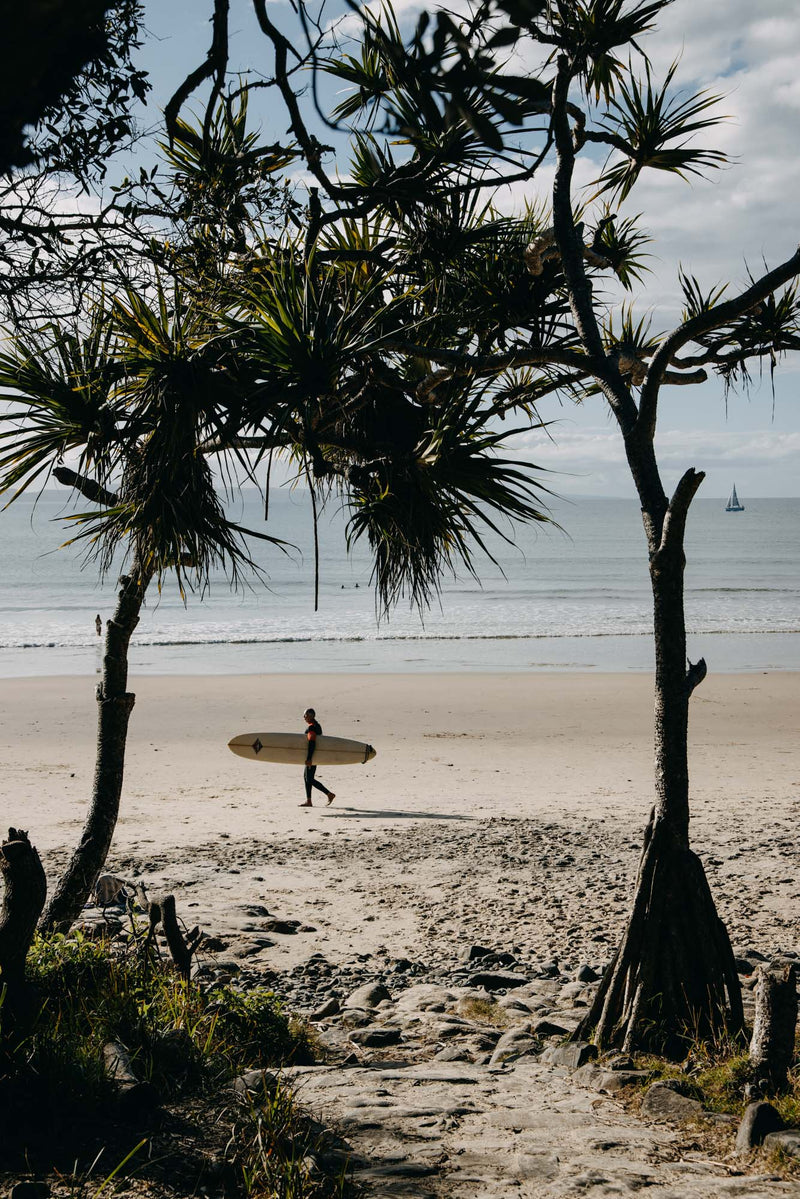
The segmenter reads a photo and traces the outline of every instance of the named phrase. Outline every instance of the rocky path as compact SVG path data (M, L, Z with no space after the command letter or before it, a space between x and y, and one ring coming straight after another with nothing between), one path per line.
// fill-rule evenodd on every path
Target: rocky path
M284 1070L302 1104L339 1133L348 1148L355 1178L370 1196L405 1199L563 1199L568 1195L602 1199L644 1191L659 1199L711 1199L718 1196L800 1196L800 1182L783 1181L769 1170L768 1158L743 1159L732 1154L729 1118L702 1113L698 1104L680 1098L673 1119L644 1121L613 1094L634 1079L630 1070L587 1065L573 1069L583 1056L579 1046L557 1047L560 1035L577 1021L576 1009L557 1005L565 987L555 980L532 980L491 1001L483 989L415 984L392 1001L380 984L362 986L320 1032L332 1055L349 1053L341 1063ZM548 1011L548 1017L536 1019L536 1009Z
M290 1070L303 1103L339 1129L353 1150L354 1177L373 1196L412 1199L546 1199L585 1196L591 1199L630 1195L645 1189L655 1199L711 1199L724 1195L755 1196L800 1195L800 1184L781 1182L773 1175L739 1173L742 1168L712 1159L693 1143L691 1131L643 1124L616 1102L579 1086L567 1070L530 1058L505 1066L483 1068L464 1064L427 1063L399 1068L382 1064L358 1067L309 1067Z
M351 812L345 808L302 834L264 840L221 834L213 844L194 846L179 866L168 851L121 859L118 864L125 877L143 877L150 888L176 891L180 912L202 921L213 935L197 962L197 977L209 986L225 980L243 988L270 985L294 1009L315 1020L328 1064L286 1071L303 1103L343 1135L367 1195L464 1199L581 1196L597 1199L638 1192L684 1199L731 1194L800 1197L800 1183L769 1176L769 1157L731 1158L733 1132L694 1112L688 1123L641 1119L625 1096L614 1097L626 1071L572 1070L541 1055L576 1026L618 940L630 900L640 849L638 818L582 819L555 812L550 818L398 822L392 829L350 825ZM725 922L733 933L747 999L758 960L800 960L797 936L797 803L768 820L756 809L735 823L720 825L711 812L696 819L695 836Z

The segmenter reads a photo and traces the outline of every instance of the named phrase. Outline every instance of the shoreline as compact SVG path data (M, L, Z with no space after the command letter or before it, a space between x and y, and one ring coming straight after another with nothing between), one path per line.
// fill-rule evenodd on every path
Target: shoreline
M334 639L307 640L156 643L132 643L130 658L131 675L180 677L245 676L300 673L432 675L455 672L463 675L502 673L648 674L654 670L652 633L634 633L573 636L512 636L501 638L474 636L367 637L346 641ZM688 633L688 655L693 660L705 655L712 673L727 675L764 672L800 672L800 632ZM46 645L0 648L0 679L95 676L100 665L100 641L80 646Z

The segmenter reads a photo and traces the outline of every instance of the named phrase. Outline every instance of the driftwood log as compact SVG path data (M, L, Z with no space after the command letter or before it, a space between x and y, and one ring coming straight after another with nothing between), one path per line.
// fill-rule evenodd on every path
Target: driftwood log
M786 1088L788 1071L793 1061L798 1007L796 966L791 964L779 969L763 966L759 970L755 993L756 1003L754 1024L749 1054L757 1090L761 1092L776 1092Z
M148 1082L139 1080L134 1072L129 1054L125 1046L116 1040L105 1044L103 1054L106 1075L116 1088L118 1107L121 1113L131 1117L145 1113L157 1105L158 1097L154 1087Z
M25 831L9 828L7 838L0 846L0 872L4 885L3 903L0 912L0 986L5 987L4 1007L14 1021L24 1014L33 1015L26 997L25 970L26 959L46 897L46 878L38 853Z
M202 932L197 926L184 936L177 918L175 898L169 893L150 903L149 910L150 927L147 941L152 942L158 923L162 925L171 957L181 976L188 981L191 974L192 959L202 939Z

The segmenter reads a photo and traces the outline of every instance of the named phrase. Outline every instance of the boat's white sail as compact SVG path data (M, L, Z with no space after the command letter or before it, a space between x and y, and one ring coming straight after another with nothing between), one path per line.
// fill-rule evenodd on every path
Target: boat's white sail
M731 512L745 511L744 507L740 502L737 495L735 483L733 486L731 495L726 506L726 511Z

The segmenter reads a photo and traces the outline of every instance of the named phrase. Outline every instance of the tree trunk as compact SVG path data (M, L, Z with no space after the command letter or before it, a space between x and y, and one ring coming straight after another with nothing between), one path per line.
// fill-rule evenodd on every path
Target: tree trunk
M652 510L643 512L650 549L650 569L654 603L655 677L655 804L648 824L631 915L621 944L601 984L594 1003L575 1035L582 1038L590 1034L601 1048L621 1047L626 1053L643 1049L682 1057L693 1040L740 1034L743 1028L741 990L726 929L717 914L701 862L689 847L688 716L690 694L706 674L704 660L687 668L683 594L685 521L690 502L704 476L690 470L682 479L662 519Z
M6 990L0 1014L9 1014L13 1024L17 1024L20 1016L31 1013L25 982L25 966L27 956L46 897L46 879L37 851L31 844L25 831L9 828L7 840L0 847L0 871L4 884L3 906L0 910L0 990Z
M796 967L792 965L780 970L761 967L756 988L756 1010L749 1055L757 1088L763 1093L779 1091L786 1088L788 1071L794 1058L795 1036L798 1008Z
M117 822L123 781L126 743L129 719L135 700L135 695L127 691L128 653L130 638L136 626L152 572L142 566L140 556L135 554L130 575L121 577L116 610L112 619L107 622L102 679L97 689L98 715L97 753L91 801L81 840L58 884L41 922L43 931L67 931L78 916L105 864Z

